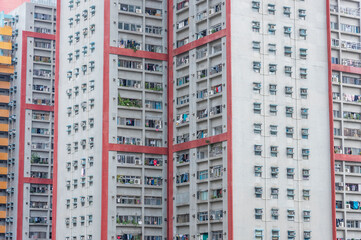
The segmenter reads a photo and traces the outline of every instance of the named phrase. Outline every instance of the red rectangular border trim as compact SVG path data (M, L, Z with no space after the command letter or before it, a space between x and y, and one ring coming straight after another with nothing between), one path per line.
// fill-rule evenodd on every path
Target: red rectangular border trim
M361 68L346 66L338 64L332 64L331 68L333 69L331 70L345 72L350 73L361 74Z
M168 152L168 148L158 147L140 146L133 145L115 144L109 144L108 151L114 151L129 152L140 153L153 154L166 155Z
M202 38L191 42L181 47L177 48L173 50L173 55L175 56L191 50L200 46L208 43L226 36L228 33L228 29L223 29L219 31L210 35L208 35ZM173 41L171 42L169 41L168 45L171 46L173 46Z
M18 196L17 219L17 230L16 228L17 236L17 240L22 240L23 224L23 207L24 187L25 179L29 182L29 178L24 177L25 150L25 122L27 105L26 100L26 93L27 55L27 38L30 37L51 40L55 40L55 35L45 34L26 31L22 31L22 37L21 74L21 80L20 107L20 120L19 125L20 129L19 134L19 165L18 172L19 170L18 189ZM46 107L44 106L38 106L41 107ZM28 105L33 105L32 103Z
M51 185L53 184L53 180L51 179L34 178L29 177L25 177L24 179L24 183L40 184L44 184Z
M331 201L332 210L331 208L332 216L332 226L333 240L336 240L337 235L336 224L336 203L335 180L335 165L334 142L334 132L333 128L334 124L333 117L333 111L332 76L332 70L334 66L331 61L332 54L331 49L331 41L330 8L330 0L326 0L326 13L327 35L327 42L328 64L328 84L329 106L329 114L330 136L330 154L331 176Z
M227 141L228 139L228 134L226 133L225 133L218 135L209 137L202 139L195 140L179 144L173 145L173 151L176 152L199 147L215 143L220 142Z
M26 102L25 107L26 109L30 110L45 111L49 111L53 112L54 111L54 107L52 106L39 105L33 104L27 104Z
M167 138L168 146L168 152L167 159L168 157L167 174L167 209L167 240L173 240L173 178L174 173L173 172L173 66L174 68L173 59L173 38L174 40L173 15L174 11L173 6L173 0L168 0L168 7L167 5L168 13L168 17L167 21L168 31L167 37L168 43L168 70L167 74L168 84L168 93L167 91L168 106L167 110L168 116L168 140Z
M59 47L60 41L60 29L61 19L60 15L61 11L61 0L57 0L56 19L57 17L56 32L56 38L55 67L55 93L54 100L55 98L54 109L54 136L53 167L53 196L52 201L53 199L52 212L52 240L56 240L57 222L57 195L58 173L58 143L58 109L59 109L58 105L59 93L58 89L59 83L59 57L60 45Z
M114 47L110 46L109 53L112 54L126 56L139 58L154 59L154 60L167 61L168 59L168 55L166 54L157 53L144 51L140 50L135 51L131 49L121 48Z
M361 162L361 155L355 155L339 154L335 154L335 160L341 161L356 162Z

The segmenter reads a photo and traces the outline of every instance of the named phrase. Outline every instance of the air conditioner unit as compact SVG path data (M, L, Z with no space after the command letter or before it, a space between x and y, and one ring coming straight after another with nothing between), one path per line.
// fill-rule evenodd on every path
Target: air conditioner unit
M350 169L346 168L345 171L346 173L350 173Z
M142 10L140 9L136 9L136 13L141 14L142 12Z
M351 209L350 204L346 204L345 207L347 209Z
M135 161L135 165L141 165L142 164L142 160L138 159L136 160Z
M140 181L140 179L135 179L134 182L134 184L139 184L137 185L141 184Z
M340 181L339 186L344 186L344 184L345 183L341 182Z
M340 222L339 227L343 228L344 226L344 222Z

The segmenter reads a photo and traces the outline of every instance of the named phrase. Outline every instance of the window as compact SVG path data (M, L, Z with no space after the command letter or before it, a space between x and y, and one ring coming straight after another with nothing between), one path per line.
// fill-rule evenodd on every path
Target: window
M310 240L311 238L311 231L304 231L304 240Z
M286 117L288 117L292 118L294 110L294 108L292 107L287 107L286 105Z
M275 10L276 12L275 5L273 4L268 4L268 13L271 15L275 15Z
M308 108L301 108L301 115L302 119L308 119Z
M260 93L261 87L261 83L259 82L253 82L253 88L254 92Z
M262 166L256 166L254 167L255 177L262 177Z
M263 220L262 219L263 213L263 209L261 208L255 208L255 219Z
M292 77L292 66L285 66L285 72L286 76Z
M292 31L292 27L285 26L284 28L284 32L285 36L290 37L291 37Z
M287 212L287 217L288 221L294 221L295 213L296 212L292 209L288 209Z
M299 31L299 35L301 39L306 39L307 35L307 30L305 29L300 29Z
M303 79L307 79L307 68L300 68L300 78Z
M262 187L255 187L255 197L258 198L262 198L263 191Z
M280 238L279 230L272 230L272 238L270 239L275 240L279 240Z
M304 169L302 170L303 180L309 180L310 174L310 170L308 169Z
M286 149L286 153L288 158L293 158L294 152L294 148L288 147Z
M284 55L288 57L292 57L292 47L286 46L284 48Z
M295 173L294 168L287 168L287 178L290 179L294 179L294 175Z
M271 35L275 35L276 29L276 24L268 24L268 33Z
M277 157L278 153L278 146L270 146L271 157Z
M294 195L295 197L294 190L295 189L287 189L287 198L290 200L294 200Z
M258 1L252 1L252 9L257 12L259 12L260 6L260 2Z
M293 89L293 87L287 86L285 86L285 95L289 97L292 97Z
M256 103L252 104L254 105L254 113L257 114L261 114L261 103Z
M271 214L272 220L278 220L279 214L279 209L277 208L272 208L271 210Z
M271 177L274 178L278 178L279 170L279 168L277 167L271 167Z
M311 211L307 210L304 210L303 213L304 222L309 222L311 217Z
M299 18L305 20L306 16L306 10L302 9L299 9Z
M275 75L277 71L277 64L269 64L269 74Z
M295 231L288 231L288 240L294 240L296 236L296 235Z
M252 47L254 51L260 52L260 47L261 49L260 42L258 41L253 41L252 43Z
M254 151L255 155L260 156L261 156L262 152L262 145L254 145Z
M300 48L300 58L302 59L306 59L307 57L307 49L303 48Z
M253 64L253 70L258 73L260 73L261 67L261 63L259 62L254 61Z
M253 32L260 32L260 22L256 21L253 21L252 24L252 28Z
M294 128L292 127L286 127L286 137L291 138L293 138L294 130Z
M308 95L308 89L306 88L300 88L300 92L301 98L306 99L307 99Z
M273 104L270 104L270 115L275 115L273 116L277 115L277 105Z
M310 200L310 190L306 189L303 189L303 199L306 200Z
M254 133L257 134L261 134L262 132L262 124L258 123L255 123L254 126Z
M277 84L271 84L270 83L269 88L270 95L276 95L277 91Z
M263 240L264 239L263 236L263 230L257 229L255 231L255 240Z
M268 49L269 53L275 55L277 50L276 44L268 44Z
M309 129L305 128L302 128L301 131L302 139L308 139L309 133Z
M273 136L277 136L278 130L277 131L278 126L276 125L270 125L270 135Z
M283 7L283 12L284 16L289 17L290 19L291 12L291 8L289 7L285 7L287 6Z
M271 199L278 199L279 189L280 188L271 188Z

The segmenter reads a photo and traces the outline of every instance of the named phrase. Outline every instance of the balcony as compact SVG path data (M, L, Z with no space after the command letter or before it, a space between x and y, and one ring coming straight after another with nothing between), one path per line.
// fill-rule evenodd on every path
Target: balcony
M0 151L0 160L8 160L8 153L1 153Z
M0 204L6 204L7 203L7 199L6 196L0 196Z
M8 173L8 169L5 167L0 167L0 175L7 175Z
M0 138L0 146L8 146L9 144L8 138Z
M0 56L0 64L12 65L11 64L12 60L11 62L11 56Z
M9 96L1 95L0 96L0 103L7 103L7 105L10 101L10 97Z
M7 187L7 182L0 182L0 189L6 189Z
M2 219L6 218L6 211L0 211L0 219Z
M0 117L3 117L8 118L9 116L9 110L1 109L0 110Z
M10 42L6 42L0 41L0 49L8 50L12 50L12 43Z
M10 89L10 82L0 81L0 89Z

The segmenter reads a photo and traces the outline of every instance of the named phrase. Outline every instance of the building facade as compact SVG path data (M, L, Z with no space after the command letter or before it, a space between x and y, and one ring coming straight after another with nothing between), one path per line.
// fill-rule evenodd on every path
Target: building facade
M54 179L53 239L128 239L132 240L191 239L332 239L331 172L330 127L328 82L329 72L327 17L328 5L322 1L243 1L195 0L173 1L151 0L89 1L58 1L56 67L55 112ZM323 218L323 224L313 224Z
M360 1L330 1L329 50L331 56L330 63L330 102L332 113L330 110L330 117L332 121L331 129L331 146L334 152L332 160L334 167L332 187L335 194L333 201L334 226L338 240L355 239L361 239L360 232L361 222L359 194L361 190L360 165L361 158L360 131L360 102L359 98L360 94L360 34Z
M1 209L0 214L0 223L1 221L0 230L0 237L5 240L6 232L6 222L12 219L7 213L6 209L10 206L6 204L8 195L7 186L8 186L7 181L9 175L8 174L8 149L7 149L9 133L9 106L10 84L11 78L14 73L14 68L12 59L11 55L12 47L11 39L12 35L12 29L11 25L12 17L1 12L0 15L0 93L1 91L0 100L1 109L0 112L0 125L1 143L0 150L1 148L0 157L1 166L0 169L1 176L0 189L0 205Z
M12 34L14 71L10 84L10 100L9 107L10 111L9 130L8 183L7 214L8 218L6 222L6 239L51 239L52 194L53 146L54 93L55 79L55 32L56 10L54 6L44 5L33 3L25 3L11 12L13 30Z

